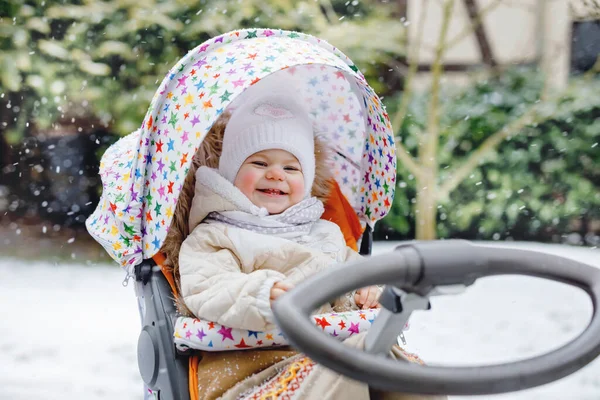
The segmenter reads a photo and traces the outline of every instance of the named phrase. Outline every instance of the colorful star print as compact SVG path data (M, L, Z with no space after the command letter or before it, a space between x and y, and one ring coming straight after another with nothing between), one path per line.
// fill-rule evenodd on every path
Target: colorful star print
M272 74L283 74L309 109L318 133L326 137L334 152L331 169L343 192L363 224L373 224L385 215L392 203L395 185L396 161L392 130L389 119L378 98L354 64L338 49L324 41L305 34L280 30L254 29L230 32L209 40L186 54L166 75L155 94L145 117L138 130L120 140L108 149L102 159L100 168L103 190L101 201L86 223L90 233L109 253L113 258L131 273L135 265L157 253L162 246L172 219L180 190L196 150L220 114L228 107L235 107L236 98L251 85L261 85L261 80Z
M259 348L264 347L272 347L289 344L288 340L277 328L263 332L230 328L204 320L182 317L176 320L174 332L174 342L178 349L182 351L193 349L208 351L216 351ZM317 326L322 333L342 341L354 335L368 330L380 311L379 309L370 309L368 310L354 311L316 315L311 320Z
M218 332L222 337L222 341L226 341L224 340L227 339L234 340L232 334L232 328L227 328L223 326L218 330Z

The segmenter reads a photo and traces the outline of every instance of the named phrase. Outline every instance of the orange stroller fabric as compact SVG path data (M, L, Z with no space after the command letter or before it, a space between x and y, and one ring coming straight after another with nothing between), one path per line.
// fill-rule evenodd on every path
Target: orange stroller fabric
M357 251L357 242L361 237L363 230L359 219L356 213L346 198L342 193L337 181L333 181L332 189L325 204L325 211L321 218L336 223L340 228L346 241L347 246Z

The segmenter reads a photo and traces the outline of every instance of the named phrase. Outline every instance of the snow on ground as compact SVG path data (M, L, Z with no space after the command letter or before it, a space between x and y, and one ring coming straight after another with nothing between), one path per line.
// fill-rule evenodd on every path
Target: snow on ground
M55 265L0 259L0 376L1 398L15 400L28 399L60 400L83 399L142 399L142 385L137 373L136 344L139 327L136 303L132 287L125 289L121 286L124 274L115 266ZM462 294L432 298L432 311L416 313L411 320L410 329L405 333L409 350L417 352L431 365L477 365L511 361L541 354L557 347L572 339L585 328L591 313L591 303L580 290L558 283L527 277L506 276L482 279ZM600 358L576 373L557 382L525 391L495 396L457 397L452 399L482 399L505 400L559 399L596 400L600 398ZM535 249L567 256L600 267L600 250L544 245L526 245ZM376 245L375 253L392 250L393 242Z
M133 288L124 289L121 285L124 275L117 266L66 266L8 260L1 260L0 265L0 390L0 398L13 400L40 399L46 400L71 399L141 399L142 386L137 369L136 348L139 324Z

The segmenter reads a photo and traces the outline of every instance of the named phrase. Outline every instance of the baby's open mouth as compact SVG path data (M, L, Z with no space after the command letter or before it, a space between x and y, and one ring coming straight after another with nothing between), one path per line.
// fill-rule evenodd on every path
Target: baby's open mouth
M266 194L273 195L286 195L287 193L282 191L278 189L256 189L259 191Z

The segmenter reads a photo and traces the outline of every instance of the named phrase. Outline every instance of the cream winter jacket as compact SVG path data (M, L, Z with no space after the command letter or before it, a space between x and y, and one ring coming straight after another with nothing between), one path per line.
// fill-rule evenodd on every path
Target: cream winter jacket
M197 170L195 193L190 212L190 233L181 246L179 261L182 296L186 305L197 317L235 328L262 331L272 328L274 323L270 306L270 289L275 282L284 281L295 285L310 276L334 264L352 260L361 256L347 247L342 233L337 225L329 221L319 220L312 226L309 233L295 237L285 238L259 233L216 221L204 221L209 212L240 211L254 212L252 207L256 208L239 190L213 170L206 167L201 167ZM332 311L328 304L315 312Z

